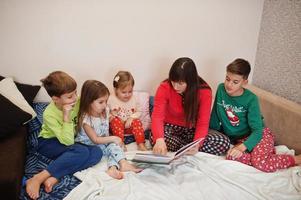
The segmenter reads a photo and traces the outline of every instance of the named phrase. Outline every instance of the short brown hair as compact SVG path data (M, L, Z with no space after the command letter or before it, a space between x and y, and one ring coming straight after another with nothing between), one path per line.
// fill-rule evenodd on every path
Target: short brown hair
M127 71L119 71L115 76L113 80L113 87L117 89L117 88L121 88L122 89L129 85L134 86L134 79L131 73Z
M249 62L243 59L239 58L237 58L227 66L227 72L228 72L239 75L243 76L244 79L247 80L250 73L251 69Z
M59 97L64 94L69 93L77 89L77 84L75 80L70 76L66 73L62 71L55 71L51 73L46 77L47 78L41 79L42 84L46 90L50 97L57 96L55 97Z

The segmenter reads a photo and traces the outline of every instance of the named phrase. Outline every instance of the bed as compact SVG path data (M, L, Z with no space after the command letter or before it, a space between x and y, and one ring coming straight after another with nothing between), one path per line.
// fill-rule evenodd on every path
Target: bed
M301 167L298 166L272 173L264 173L252 167L233 161L225 160L223 156L216 156L200 152L194 156L184 156L168 165L145 164L137 163L138 166L144 169L141 173L136 174L131 172L126 172L124 180L114 180L105 173L106 167L106 160L104 159L96 165L88 169L78 172L73 175L63 177L59 184L54 187L52 192L47 194L41 186L40 193L41 199L90 200L114 200L118 199L129 200L166 200L170 199L179 200L197 200L208 199L212 200L255 199L263 199L280 200L284 199L297 200L301 200ZM285 154L290 154L301 153L300 137L301 123L301 106L266 92L254 86L250 86L250 89L256 93L259 97L261 106L266 124L276 133L277 152ZM34 149L37 134L41 124L41 111L47 106L37 102L34 107L39 116L29 124L30 135L28 144L29 151L26 164L25 179L30 178L33 174L42 169L51 161L35 152ZM128 139L128 152L125 154L130 161L137 151L136 147L131 138ZM28 199L23 186L20 199ZM273 122L279 119L276 124ZM150 103L152 106L152 97Z
M145 169L141 172L137 174L130 172L126 172L124 180L114 180L105 173L106 167L106 161L104 160L95 166L86 170L75 173L75 176L82 181L78 186L74 188L64 200L96 200L100 199L107 200L114 200L118 199L129 200L166 200L170 199L175 200L197 200L208 199L212 200L255 199L268 199L272 200L281 199L301 199L301 167L295 167L285 170L281 170L275 173L264 173L252 167L233 161L226 160L221 156L216 156L200 152L194 156L184 156L168 165L146 164L136 164ZM284 146L278 146L277 150L283 153L294 153ZM127 153L127 158L131 159L136 152L132 146L133 142L128 149L132 150Z

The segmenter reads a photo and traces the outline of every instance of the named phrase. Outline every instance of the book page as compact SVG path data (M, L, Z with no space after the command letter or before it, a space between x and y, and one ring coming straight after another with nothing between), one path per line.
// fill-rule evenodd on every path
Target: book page
M151 153L136 153L132 161L137 162L155 163L160 164L167 164L173 160L174 158L175 153L171 153L168 155L158 155Z
M175 155L175 158L177 158L184 154L191 149L197 145L202 141L204 140L204 138L200 138L200 139L194 141L186 145L178 150Z
M151 152L140 153L136 153L132 161L137 162L155 163L160 164L168 164L173 160L183 155L192 148L199 144L204 138L201 138L201 139L194 141L188 144L181 148L176 152L168 152L168 154L166 155L160 155L154 154Z

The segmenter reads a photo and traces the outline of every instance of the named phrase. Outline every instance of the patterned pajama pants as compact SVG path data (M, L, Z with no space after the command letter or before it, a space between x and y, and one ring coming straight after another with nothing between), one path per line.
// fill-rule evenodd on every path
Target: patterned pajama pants
M168 151L170 151L174 152L180 149L180 148L193 141L194 136L195 132L195 128L188 128L180 126L170 124L166 123L164 126L164 136L165 142L167 146ZM222 134L222 133L211 131L206 137L201 148L198 150L200 151L216 155L220 155L225 153L229 148L230 146L230 142L229 138ZM151 144L154 144L152 139L152 135L151 134L150 140Z
M114 143L109 143L111 144L100 144L98 145L101 149L103 153L104 156L107 156L108 160L108 168L112 166L116 166L119 170L120 168L119 161L123 159L125 159L125 155L121 147Z
M236 159L232 159L232 157L228 156L227 159L231 160L235 160L254 167L264 172L274 172L279 169L284 169L295 165L295 161L293 156L291 155L279 155L275 154L274 140L274 136L269 128L264 128L263 132L263 136L261 140L253 149L250 153L246 152L240 157ZM239 140L240 143L246 140L247 138L240 141Z
M123 121L119 118L118 117L114 117L111 121L110 124L110 128L113 135L116 136L120 137L124 143L124 135L127 134L133 134L137 144L144 143L145 141L144 131L142 125L141 121L138 119L134 119L131 124L130 128L125 129L125 125Z

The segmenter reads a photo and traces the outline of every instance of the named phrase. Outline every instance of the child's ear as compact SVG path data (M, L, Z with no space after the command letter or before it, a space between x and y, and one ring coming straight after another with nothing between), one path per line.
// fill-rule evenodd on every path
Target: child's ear
M248 83L248 79L244 79L243 82L243 86L246 86Z
M57 102L59 99L60 98L56 96L52 96L51 99L55 102Z

